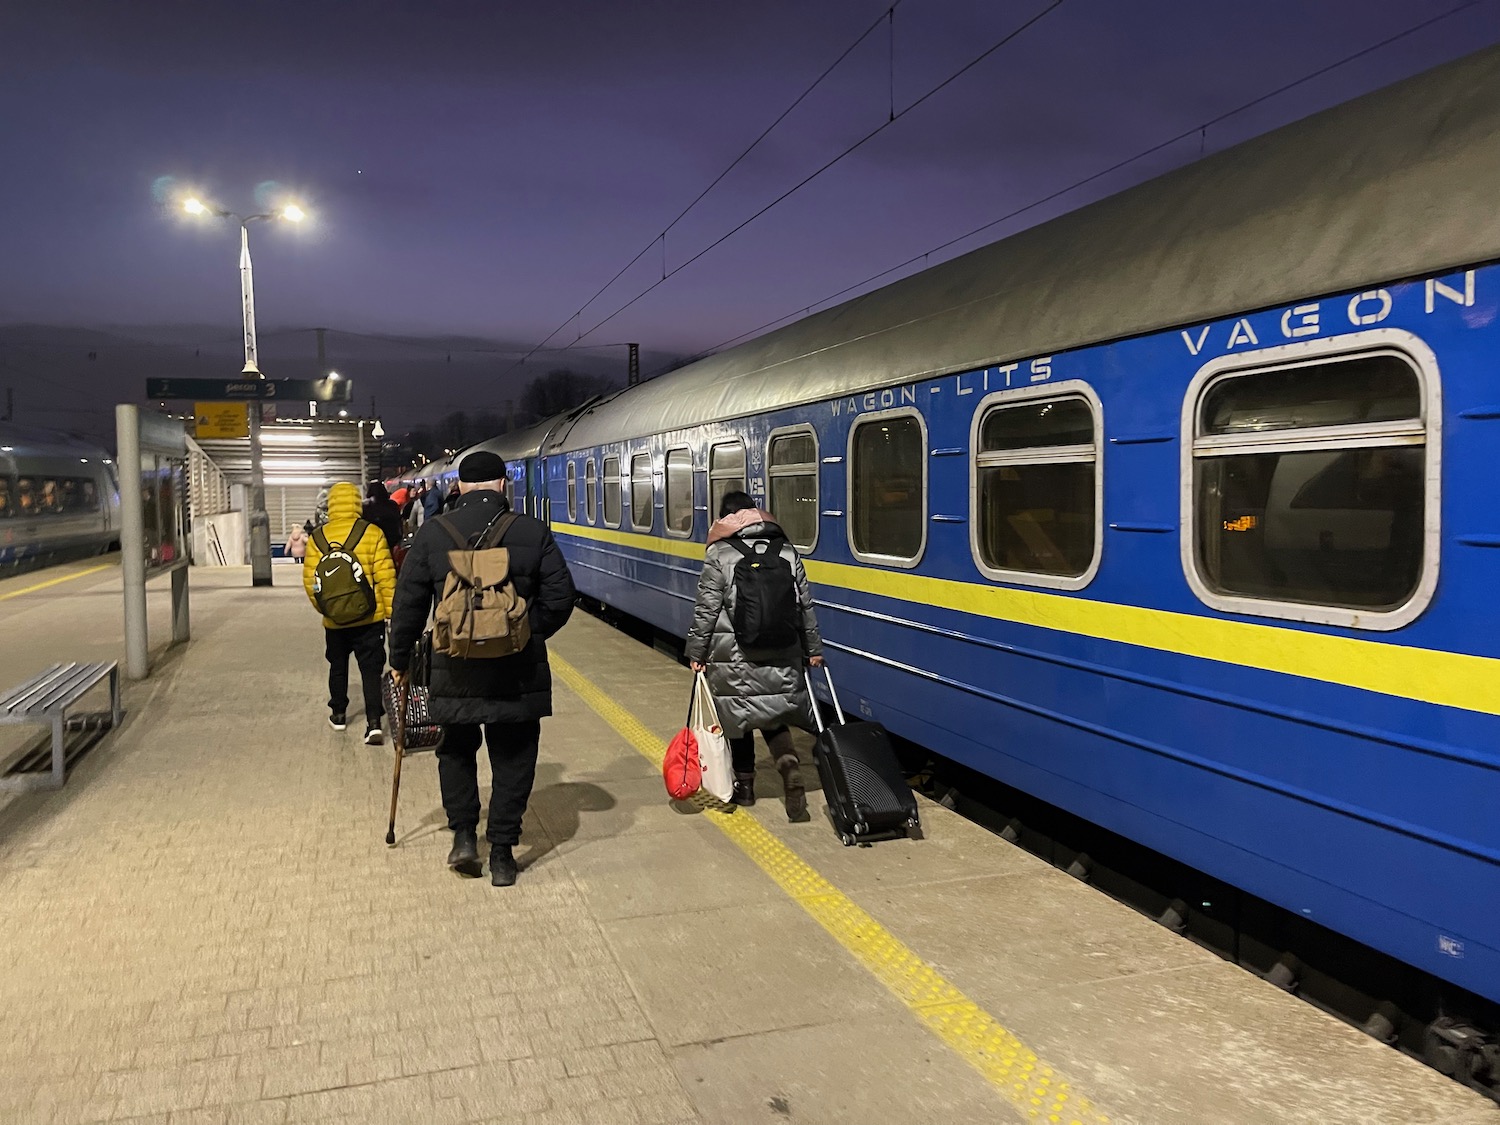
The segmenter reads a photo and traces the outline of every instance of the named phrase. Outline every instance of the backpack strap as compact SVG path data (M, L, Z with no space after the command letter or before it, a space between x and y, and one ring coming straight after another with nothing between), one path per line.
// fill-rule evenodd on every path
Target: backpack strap
M362 519L357 519L349 532L338 546L339 550L353 551L363 536L369 525ZM312 539L322 554L327 554L334 549L327 537L324 524L313 532Z
M341 547L348 552L353 552L369 527L368 522L362 519L357 519L350 532L346 537Z
M484 549L498 546L519 517L515 510L508 510L495 517L479 535L471 548L471 537L465 537L451 521L447 515L435 516L435 521L444 527L461 550Z
M762 552L750 546L737 536L730 536L721 541L729 544L742 555L747 558L775 555L780 554L782 546L789 545L789 541L781 536L772 536L760 541L766 542L766 549Z
M437 515L433 521L443 527L454 540L460 550L469 550L469 539L463 535L446 515Z
M487 528L481 534L478 545L480 549L497 547L502 543L505 536L519 518L519 513L510 509L495 518Z

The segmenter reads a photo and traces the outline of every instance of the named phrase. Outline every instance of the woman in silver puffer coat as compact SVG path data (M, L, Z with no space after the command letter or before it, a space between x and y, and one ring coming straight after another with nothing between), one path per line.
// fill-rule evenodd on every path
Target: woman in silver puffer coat
M686 653L694 671L705 671L722 727L731 747L735 777L733 803L746 806L755 804L753 732L760 729L783 780L789 821L808 820L805 790L788 725L813 730L812 702L804 679L804 666L822 666L822 646L803 563L770 513L757 509L749 494L734 491L724 496L718 520L711 526ZM782 651L747 657L734 633L735 568L744 555L729 541L733 537L755 550L764 542L787 559L794 571L797 595L797 641Z

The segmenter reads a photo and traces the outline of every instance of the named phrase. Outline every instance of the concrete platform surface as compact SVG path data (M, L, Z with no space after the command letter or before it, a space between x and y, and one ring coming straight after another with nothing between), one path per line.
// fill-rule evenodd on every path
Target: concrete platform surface
M452 875L432 755L406 760L396 848L383 846L392 753L326 727L321 627L286 566L272 590L252 590L247 569L193 571L193 642L160 656L154 678L126 689L127 722L79 761L62 792L0 795L0 1076L0 1122L58 1125L129 1121L157 1125L289 1125L294 1122L580 1125L1106 1121L1158 1125L1343 1122L1462 1125L1500 1122L1496 1106L1176 937L944 809L924 804L925 840L845 850L824 821L787 825L767 762L756 808L728 813L666 799L651 755L677 727L690 676L680 666L579 613L556 641L556 689L514 889ZM119 655L119 570L78 565L0 582L0 687L55 661ZM152 595L153 632L166 636L165 589Z

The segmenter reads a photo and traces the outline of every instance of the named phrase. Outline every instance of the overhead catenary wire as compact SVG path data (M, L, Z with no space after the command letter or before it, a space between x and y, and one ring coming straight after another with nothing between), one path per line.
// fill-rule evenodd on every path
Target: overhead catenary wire
M893 13L903 0L895 1L874 21L783 110L756 138L648 243L580 306L577 311L552 330L539 344L503 373L502 377L540 351L546 350L545 345L570 324L581 317L588 308L657 245L661 246L662 266L662 282L669 277L666 255L666 235L740 164L883 23L890 20L893 35ZM894 77L892 72L891 84L892 112L894 117ZM894 65L894 45L891 49L891 65ZM574 342L582 338L580 333Z
M1044 205L1197 134L1202 137L1205 145L1208 130L1245 111L1473 7L1495 0L1466 0L1456 6L1291 81L1093 173L916 255L790 312L716 344L688 358L687 362L694 362L759 334L784 322L810 313L818 308L916 264L1012 219Z
M969 62L853 143L721 236L678 265L606 316L578 334L579 341L611 321L672 278L711 252L849 156L969 71L1015 39L1062 5L1065 0L1053 0L1049 5L986 49Z

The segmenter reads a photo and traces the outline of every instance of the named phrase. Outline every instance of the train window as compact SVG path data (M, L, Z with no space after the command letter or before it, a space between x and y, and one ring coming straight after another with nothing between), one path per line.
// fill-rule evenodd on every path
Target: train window
M1184 561L1198 595L1215 608L1374 628L1395 628L1416 616L1419 591L1435 582L1425 547L1429 521L1436 518L1436 497L1430 494L1427 385L1416 363L1404 353L1384 349L1249 370L1232 370L1203 376L1191 413L1191 492L1185 517Z
M12 500L12 491L11 482L8 477L0 477L0 519L9 518L15 515L15 510Z
M621 482L618 456L604 458L603 467L603 513L604 523L610 527L619 527L621 523Z
M597 519L598 496L596 461L591 457L586 460L585 467L585 500L587 520L591 524L596 523Z
M914 567L924 551L926 534L926 433L920 414L908 412L873 414L860 418L851 431L849 442L849 534L852 553L863 561Z
M975 563L990 578L1065 589L1080 589L1092 579L1100 558L1100 415L1096 398L1086 384L1059 384L1035 391L1001 392L982 402L974 424L975 478L971 509Z
M570 459L566 464L566 495L568 520L576 522L577 517L577 492L576 463Z
M34 480L22 477L17 481L17 511L22 516L34 516L38 514L38 495L39 491Z
M817 439L812 427L800 427L793 430L772 433L768 447L769 500L771 512L791 542L801 551L812 552L817 542L819 493L818 482Z
M740 440L715 445L710 449L709 464L709 496L710 520L717 518L725 495L733 491L746 491L746 457L744 444Z
M693 522L693 473L691 452L687 447L669 450L666 459L665 505L665 527L669 534L686 537L691 534Z
M632 511L631 524L634 529L640 531L650 531L654 521L653 500L654 496L651 469L651 458L649 454L637 454L631 457L630 468L630 480Z
M59 483L62 511L74 513L83 513L98 510L95 483L89 478L64 478Z

